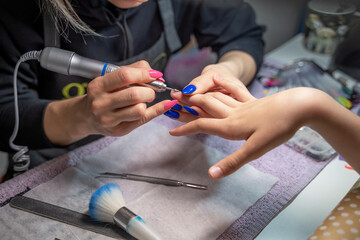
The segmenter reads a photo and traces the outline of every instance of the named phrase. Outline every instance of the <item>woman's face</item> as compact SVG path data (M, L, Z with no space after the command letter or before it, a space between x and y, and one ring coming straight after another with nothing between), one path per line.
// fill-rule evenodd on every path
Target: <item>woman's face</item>
M147 0L107 0L111 3L119 8L126 9L136 7L142 4L143 3L149 1Z

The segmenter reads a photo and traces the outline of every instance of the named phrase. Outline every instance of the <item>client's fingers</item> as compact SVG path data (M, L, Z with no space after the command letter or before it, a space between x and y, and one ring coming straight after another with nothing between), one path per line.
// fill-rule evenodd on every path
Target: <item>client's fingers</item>
M221 79L217 78L215 78L213 79L216 84L222 87L230 93L231 93L231 95L239 101L244 102L255 99L255 97L251 95L251 94L244 85L239 81L225 81Z
M239 101L238 101L232 97L227 94L226 94L219 92L208 92L207 95L209 95L218 100L224 104L230 107L236 107L239 103Z
M169 132L171 135L176 136L192 135L193 134L202 133L214 135L218 135L220 130L219 131L219 126L220 124L219 119L207 118L198 118L198 119L188 122L188 123L171 130Z
M264 134L258 132L254 132L248 139L242 147L232 154L226 157L217 163L209 169L209 174L212 179L219 179L229 175L233 173L241 167L247 163L251 161L256 159L264 154L272 148L269 145L268 139L264 138Z
M179 94L173 93L172 97L179 100L183 105L188 106L193 106L192 109L200 109L204 111L200 116L202 117L206 117L210 116L219 118L223 118L227 116L228 112L232 108L226 104L229 100L230 97L220 93L214 93L198 94L191 96L187 96Z

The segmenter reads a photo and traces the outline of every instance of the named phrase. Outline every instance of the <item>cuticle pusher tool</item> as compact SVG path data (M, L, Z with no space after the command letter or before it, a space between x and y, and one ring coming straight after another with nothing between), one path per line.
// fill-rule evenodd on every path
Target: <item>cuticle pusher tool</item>
M160 184L168 186L179 187L186 187L194 189L203 190L207 190L207 186L198 184L190 183L172 179L161 178L148 176L140 175L125 173L118 173L104 172L99 174L96 178L118 178L137 181L141 181L156 184Z

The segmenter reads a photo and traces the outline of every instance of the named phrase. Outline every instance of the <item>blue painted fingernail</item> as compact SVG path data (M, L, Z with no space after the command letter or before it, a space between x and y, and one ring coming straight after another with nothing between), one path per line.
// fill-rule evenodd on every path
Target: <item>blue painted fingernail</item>
M168 110L170 111L165 112L164 115L168 117L176 119L179 118L179 113L174 111Z
M193 93L196 89L196 86L192 85L189 85L185 87L182 91L182 93L187 94Z
M196 116L200 115L193 109L187 106L184 106L184 109L188 112Z
M176 110L182 110L182 106L178 104L174 105L171 109Z

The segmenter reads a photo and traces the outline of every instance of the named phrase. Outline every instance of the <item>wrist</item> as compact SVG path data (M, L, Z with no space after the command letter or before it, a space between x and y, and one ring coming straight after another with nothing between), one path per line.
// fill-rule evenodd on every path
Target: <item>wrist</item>
M255 61L252 56L245 52L235 50L227 53L222 56L219 60L219 64L222 65L227 68L232 75L238 79L239 79L246 85L254 78L256 71L256 65Z
M303 125L313 128L315 130L320 123L320 125L324 122L328 115L327 111L328 111L329 102L333 99L324 92L314 88L309 88L301 87L293 90L295 91L290 94L293 96L293 101L299 106L295 108L298 112L298 118Z
M45 132L49 140L53 143L59 145L67 145L79 140L89 135L90 131L89 132L90 127L84 114L83 109L87 109L83 106L84 96L80 96L69 99L51 102L45 110L44 118L43 123Z
M226 63L222 62L222 63L211 64L204 67L201 74L205 74L211 72L214 74L225 76L226 75L230 75L234 77L236 77L235 76L229 67Z

